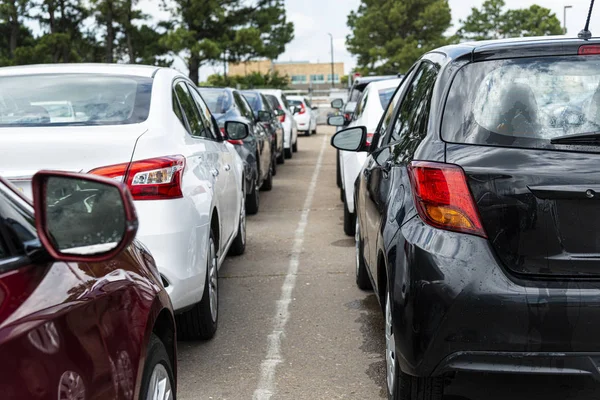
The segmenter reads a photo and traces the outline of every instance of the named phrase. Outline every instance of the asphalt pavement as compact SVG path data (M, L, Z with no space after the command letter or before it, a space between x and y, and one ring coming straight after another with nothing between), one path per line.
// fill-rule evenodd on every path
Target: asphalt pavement
M316 136L299 137L299 152L278 169L271 192L261 192L259 214L248 217L246 254L228 258L219 272L219 329L214 339L206 342L178 342L178 400L290 399L386 399L383 319L376 297L355 287L354 239L344 235L342 225L343 209L335 179L335 150L328 144L334 129L320 125ZM581 400L600 399L600 386L588 378L493 375L460 375L447 388L446 400Z

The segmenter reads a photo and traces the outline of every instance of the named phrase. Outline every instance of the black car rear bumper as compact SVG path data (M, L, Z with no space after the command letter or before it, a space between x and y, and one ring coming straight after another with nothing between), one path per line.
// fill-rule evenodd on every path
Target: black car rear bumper
M389 271L392 286L394 322L398 359L403 371L416 376L427 376L459 370L567 374L592 374L597 378L600 361L600 282L530 280L522 279L508 272L497 260L488 239L434 229L415 217L403 226L388 247L388 263L396 266Z

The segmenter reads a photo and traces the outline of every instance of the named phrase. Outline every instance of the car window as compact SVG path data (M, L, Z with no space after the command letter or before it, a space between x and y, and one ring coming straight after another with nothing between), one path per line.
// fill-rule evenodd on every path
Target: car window
M394 114L397 109L403 94L407 81L405 80L396 90L383 115L380 121L378 129L380 136L378 144L379 147L388 142L389 133L389 129L393 119Z
M393 88L389 88L381 89L378 91L380 103L381 103L382 109L386 109L391 100L391 99L395 92L396 88L397 87L391 87Z
M273 113L273 108L270 103L267 99L263 94L260 94L262 100L263 108L263 109L272 113Z
M243 96L241 95L237 92L233 92L233 94L234 100L241 114L245 117L251 120L255 119L254 118L254 115L252 109Z
M290 107L290 105L285 95L283 94L281 94L281 98L283 103L285 107L285 108L289 109Z
M26 242L37 239L33 214L22 207L18 203L5 193L3 188L0 188L0 235L8 242L0 241L0 251L7 255L10 253L9 249L12 249L12 256L25 254L24 245Z
M190 131L189 133L193 136L202 137L204 128L201 120L199 111L187 87L184 82L180 82L175 85L175 91L183 112L187 120Z
M278 99L273 95L266 95L267 98L269 102L274 109L281 109L281 105Z
M255 112L259 111L261 108L261 101L259 94L255 92L242 92L243 97L247 102L250 106L251 109Z
M354 113L354 117L352 117L356 120L360 118L364 112L365 110L369 95L369 91L368 90L364 92L362 97L360 98L357 106Z
M224 114L230 109L232 105L231 96L227 90L209 89L200 88L199 91L203 99L213 114Z
M311 102L306 98L303 99L307 107L310 108L312 107Z
M172 104L173 110L175 114L180 121L182 125L187 129L185 130L189 130L178 99L174 88L172 95Z
M206 138L216 140L218 136L217 137L217 132L214 131L214 127L212 121L212 115L208 107L201 97L197 90L192 87L188 84L188 88L192 95L196 104L199 109L200 113L200 117L204 128L202 135Z
M436 67L430 62L423 62L420 66L408 87L391 130L391 136L390 141L399 143L395 156L400 158L403 162L411 160L417 147L427 134L427 126L429 118L432 94L438 71Z

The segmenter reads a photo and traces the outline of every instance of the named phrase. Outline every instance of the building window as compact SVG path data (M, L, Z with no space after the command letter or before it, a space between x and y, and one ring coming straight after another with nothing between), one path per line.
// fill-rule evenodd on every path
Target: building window
M316 83L321 83L325 82L323 74L318 74L316 75L311 75L311 82Z
M305 84L307 81L307 76L305 75L292 75L291 79L291 83L294 84Z
M340 83L340 79L339 74L334 74L334 83ZM328 74L327 77L327 82L331 83L330 82L333 80L331 79L332 75L330 74Z

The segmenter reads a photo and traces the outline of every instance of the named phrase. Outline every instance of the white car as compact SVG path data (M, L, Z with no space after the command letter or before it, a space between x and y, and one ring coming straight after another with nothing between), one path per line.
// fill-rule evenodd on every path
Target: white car
M281 110L278 112L284 112L279 117L284 129L284 150L285 158L289 159L292 158L293 152L297 152L297 143L298 129L297 124L291 111L291 109L286 97L282 90L273 89L258 90L266 95L267 99L271 102L272 107L276 110Z
M347 128L355 126L363 126L367 127L367 140L369 141L375 132L383 114L389 103L394 93L402 80L400 79L379 80L368 84L358 101L354 111L353 118ZM351 236L355 234L355 225L356 219L354 200L354 184L367 158L367 152L357 152L339 151L339 157L342 189L342 196L344 203L344 232Z
M296 107L297 111L294 115L294 118L297 124L299 133L300 131L307 135L316 134L317 126L317 107L313 107L308 99L302 96L287 96L287 99L290 106Z
M241 254L245 247L245 216L243 182L243 163L233 146L224 140L215 121L194 85L187 77L172 69L154 67L119 65L57 65L0 68L0 103L12 105L10 109L0 110L0 174L13 182L27 195L31 197L31 175L42 169L88 172L124 181L129 186L139 219L138 239L151 251L177 315L179 338L210 339L216 331L218 316L218 271L227 253ZM80 117L76 122L54 122L41 102L68 101ZM247 126L233 122L225 128L229 133L239 130L239 137L247 132Z

